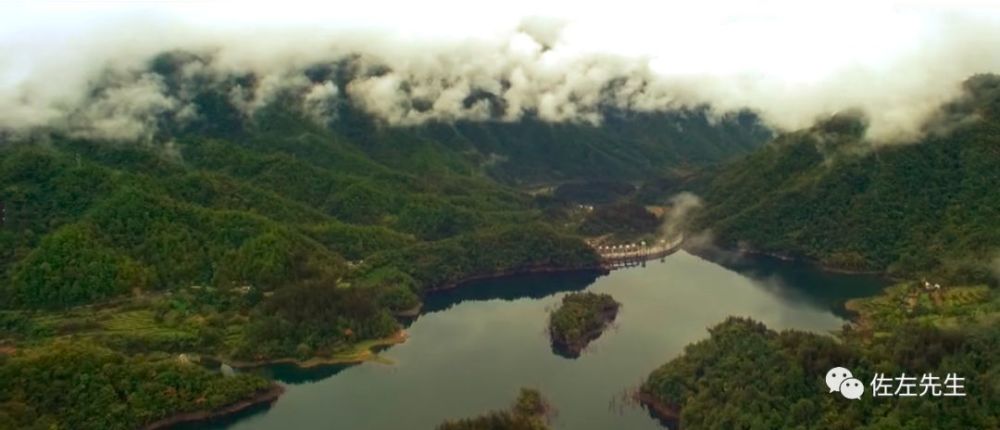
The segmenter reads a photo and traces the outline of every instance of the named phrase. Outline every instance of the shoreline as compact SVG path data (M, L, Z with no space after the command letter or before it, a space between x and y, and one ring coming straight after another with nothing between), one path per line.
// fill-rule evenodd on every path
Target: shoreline
M269 388L255 393L252 397L232 403L210 411L199 411L179 413L155 421L142 427L145 430L158 430L170 428L179 424L208 421L221 418L238 413L257 406L274 403L285 391L284 386L272 382Z
M556 273L589 272L607 274L621 266L615 264L624 261L651 261L668 256L683 248L683 236L677 244L655 252L635 257L605 259L596 249L592 248L597 258L590 264L579 266L558 266L550 264L528 266L520 268L497 271L489 273L468 276L439 286L428 288L424 293L430 293L459 288L469 283L477 281L496 279L520 275Z
M841 274L862 275L870 275L882 277L888 277L887 271L881 270L867 270L849 269L835 266L817 259L805 257L801 257L783 254L752 249L736 248L736 252L775 258L785 261L801 263L811 265L824 271Z
M411 308L393 312L393 315L398 318L415 318L419 316L422 310L423 306L423 302L421 302Z
M296 358L287 357L252 361L228 361L222 360L217 357L207 357L205 358L219 363L224 363L236 369L251 369L280 364L290 364L302 369L308 369L331 365L345 365L358 364L376 359L377 355L372 349L385 347L403 343L410 337L402 328L390 337L359 342L352 351L335 354L329 357L316 356L304 360Z
M714 253L734 253L740 255L761 256L789 262L808 264L822 271L841 274L877 276L888 281L897 281L885 271L871 270L855 270L840 268L826 264L819 260L760 250L744 247L727 247L723 245L715 245L708 247L697 247L687 250L693 254L709 258ZM641 404L651 416L672 428L681 428L680 417L681 407L668 405L653 395L640 389L633 394L633 399ZM857 329L865 330L869 324L863 310L864 300L871 298L855 298L844 303L843 307L849 314L848 324Z
M203 358L220 364L224 363L236 369L253 369L278 364L290 364L302 369L308 369L331 365L348 365L371 361L377 357L373 349L403 343L409 338L405 330L400 330L390 337L360 343L353 352L329 357L315 357L304 360L292 358L282 358L254 361L237 361L227 362L216 357L207 357ZM258 392L250 397L210 411L200 411L180 413L161 419L142 427L145 430L158 430L170 428L179 424L186 423L209 421L230 416L254 407L275 402L285 391L285 386L273 381L268 389Z
M651 394L643 391L640 389L633 395L635 400L645 407L648 413L659 421L674 424L671 428L680 428L680 408L669 406Z
M590 343L599 338L615 320L622 304L615 302L613 308L601 310L601 326L582 334L580 338L574 340L563 339L561 335L556 333L552 327L550 321L549 331L550 341L556 353L571 358L578 358Z
M219 363L225 363L237 369L251 369L280 364L289 364L301 369L308 369L325 366L358 364L376 359L375 349L403 343L408 339L408 334L402 329L390 337L361 342L352 350L326 357L313 357L304 360L290 357L251 361L227 361L214 357L205 357ZM213 420L241 412L253 407L273 403L285 392L285 387L273 381L268 389L255 393L252 397L209 411L186 412L163 418L141 428L148 430L156 430L169 428L178 424ZM578 266L537 265L470 276L426 290L427 294L465 287L476 281L507 278L520 275L586 272L607 274L615 268L603 261L599 260L593 264ZM762 256L812 265L822 270L834 273L840 273L885 276L885 271L855 271L828 266L817 260L745 248L732 248L718 247L723 251ZM633 397L646 408L650 415L664 422L679 423L680 412L679 408L669 406L650 394L639 390ZM414 317L419 316L421 306L401 312L399 316ZM667 251L664 256L685 248L678 246ZM596 331L598 337L614 317ZM857 325L859 315L855 315L851 322ZM644 260L653 260L660 257L656 256Z
M400 329L397 333L389 337L360 342L353 351L338 354L328 357L319 356L303 359L288 357L249 361L229 360L214 356L207 356L203 358L220 364L224 363L236 369L251 369L279 364L290 364L302 369L309 369L328 365L357 364L372 360L377 357L373 349L391 346L403 343L410 338L404 329ZM472 276L434 288L428 289L425 293L434 293L464 287L473 282L483 280L498 279L520 275L554 273L590 272L606 274L610 271L599 264L577 267L555 266L548 265L495 272L489 274ZM397 316L409 318L417 317L422 309L422 303L412 309L397 313Z
M873 324L874 321L870 312L866 312L865 306L873 297L867 297L865 298L857 298L846 301L844 307L852 317L849 321L852 332L855 331L865 336L871 335L874 329Z
M374 360L377 356L373 349L400 344L408 339L408 334L402 329L391 337L361 342L352 352L339 354L331 357L313 357L305 360L294 358L281 358L252 361L226 361L216 357L203 357L214 362L223 363L237 369L253 369L278 364L290 364L302 369L307 369L330 365L344 365L357 364ZM145 430L162 430L184 423L208 421L221 418L241 412L253 407L273 403L285 392L285 387L273 381L270 388L251 397L211 411L186 412L163 418L141 428ZM526 274L547 273L591 272L608 273L602 265L577 267L540 266L496 272L485 275L471 276L438 288L426 290L430 293L462 287L469 283L480 280L495 279ZM420 307L416 308L418 315Z
M849 269L829 264L817 259L812 258L761 250L748 247L732 246L728 246L724 244L712 244L708 246L698 246L684 249L689 251L694 254L700 254L716 252L722 252L733 253L741 255L760 256L772 258L784 261L805 264L809 265L826 272L842 274L859 275L868 275L882 277L888 279L894 279L884 270L867 270Z

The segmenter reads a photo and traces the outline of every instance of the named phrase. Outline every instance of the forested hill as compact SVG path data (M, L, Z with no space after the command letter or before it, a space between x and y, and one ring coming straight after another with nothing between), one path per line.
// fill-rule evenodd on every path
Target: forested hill
M809 129L779 136L771 145L721 169L702 190L706 206L694 222L696 229L710 229L722 243L746 245L759 250L815 259L829 265L845 269L934 274L956 280L980 282L991 277L989 268L1000 251L1000 146L1000 77L993 75L975 76L964 83L967 96L944 107L940 115L927 125L927 133L919 142L875 147L862 140L865 124L863 117L847 114L836 116Z
M268 97L270 106L247 115L243 106L233 102L233 94L267 87L261 76L233 75L206 81L190 78L188 70L211 60L188 52L167 52L151 60L147 73L164 84L163 95L190 101L198 117L182 124L162 118L158 138L163 141L180 134L231 138L245 136L246 131L283 130L292 125L275 118L274 109L286 114L291 110L307 114L338 139L360 150L373 159L396 169L425 171L445 168L455 171L484 173L503 182L514 184L593 179L640 180L683 166L701 166L733 158L750 152L771 138L771 131L750 111L719 114L705 106L664 111L642 112L625 111L611 105L601 106L599 124L577 119L553 122L540 119L538 112L528 111L516 121L503 116L508 108L496 95L483 90L463 100L464 105L484 104L492 114L479 120L429 120L416 124L393 125L367 112L362 103L347 95L322 104L322 116L317 118L309 97L307 85L330 85L336 94L348 94L351 83L384 73L384 68L365 66L365 62L355 57L308 66L296 77L309 83L303 88L288 88ZM409 108L418 113L430 107L416 102Z
M415 292L466 276L515 268L519 265L556 263L587 264L591 253L581 242L546 224L533 199L474 173L463 174L448 168L447 153L427 153L424 161L441 169L417 173L384 165L333 134L292 113L275 112L259 119L271 128L254 125L234 138L206 138L186 133L167 146L93 142L52 135L47 141L8 145L0 153L0 181L7 219L0 233L0 266L7 281L1 290L5 307L64 308L118 297L195 285L222 287L249 285L266 292L314 281L334 285L350 274L377 272L376 261L395 271L406 268L405 279L394 279L390 286ZM459 251L463 258L450 258L434 269L418 262L392 260L412 249L420 248L425 259L459 246L499 249L505 243L507 254L478 255L474 250Z
M634 113L606 110L602 124L547 122L531 117L515 122L478 122L464 121L452 124L434 124L411 129L415 135L450 147L473 150L484 169L491 177L512 184L583 180L646 180L674 169L698 167L733 159L756 149L770 138L770 133L753 113L745 112L727 114L717 118L706 108L652 113Z

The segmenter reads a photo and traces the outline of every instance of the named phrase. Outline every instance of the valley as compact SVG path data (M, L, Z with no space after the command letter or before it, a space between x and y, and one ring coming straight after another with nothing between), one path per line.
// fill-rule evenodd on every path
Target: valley
M0 88L0 429L272 429L278 428L425 429L997 428L1000 399L1000 295L1000 78L987 66L954 81L954 71L913 95L905 78L875 102L866 90L788 98L793 84L757 85L746 76L716 82L710 74L663 79L649 58L580 54L525 22L499 42L394 51L389 39L371 44L278 50L267 60L231 47L254 37L210 45L134 46L142 56L64 71L82 76ZM822 376L833 367L851 367L859 376L885 372L961 374L968 383L964 399L844 399L827 392Z

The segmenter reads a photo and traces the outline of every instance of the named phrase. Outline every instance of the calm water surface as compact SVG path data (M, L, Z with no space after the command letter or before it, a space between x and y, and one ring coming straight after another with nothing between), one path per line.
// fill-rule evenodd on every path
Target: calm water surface
M394 364L368 363L303 371L287 365L269 368L270 375L287 385L288 391L273 405L220 422L201 424L197 428L264 429L431 429L447 418L467 417L510 405L520 387L537 387L558 411L552 423L558 429L659 429L663 427L642 408L621 402L622 394L638 386L651 370L681 353L685 345L707 337L706 329L732 315L753 317L776 329L792 328L826 333L845 323L842 305L846 299L876 294L884 283L875 277L826 273L805 265L766 258L737 259L713 257L713 261L681 251L662 260L602 276L583 274L532 276L486 281L429 297L424 313L409 326L410 340L380 353ZM624 304L613 327L598 339L576 360L554 355L545 332L547 316L565 293L579 290L608 293Z

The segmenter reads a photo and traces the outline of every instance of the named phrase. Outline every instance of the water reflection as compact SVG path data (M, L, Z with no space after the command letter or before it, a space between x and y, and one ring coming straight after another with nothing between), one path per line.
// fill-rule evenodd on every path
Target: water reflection
M844 305L849 298L870 296L876 294L883 288L887 281L880 276L868 274L849 274L821 270L812 264L793 262L763 255L743 253L710 247L688 250L692 254L698 256L742 275L757 282L763 288L790 301L799 302L827 309L845 319L851 317Z
M173 430L188 430L225 429L232 425L233 423L246 420L256 416L264 416L273 407L272 403L255 405L231 415L215 419L200 422L186 423L182 423L172 427Z
M259 373L263 376L279 381L285 384L295 385L319 381L336 375L352 366L351 364L331 365L324 365L307 368L302 368L293 364L289 364L283 363L259 369Z
M839 274L825 274L809 266L764 258L718 263L681 251L661 261L608 274L584 273L528 276L483 282L429 296L424 312L409 326L410 340L382 352L394 364L366 363L357 366L306 370L276 368L273 375L292 384L272 409L205 427L241 429L329 428L372 429L432 429L445 419L470 416L509 405L520 387L538 388L559 412L552 425L558 429L662 429L662 424L639 407L615 407L621 395L638 386L653 369L681 353L687 344L707 337L707 329L731 315L750 316L776 329L831 330L843 324L839 305L848 298L876 293L881 286L877 279ZM597 338L579 358L571 361L553 354L546 331L547 315L567 292L584 290L610 294L623 305L613 327Z
M422 314L427 314L446 310L460 303L468 301L502 300L509 301L524 299L539 299L563 292L582 291L605 273L597 271L582 271L580 272L548 273L512 276L500 279L483 280L471 282L460 287L433 293L426 299Z

